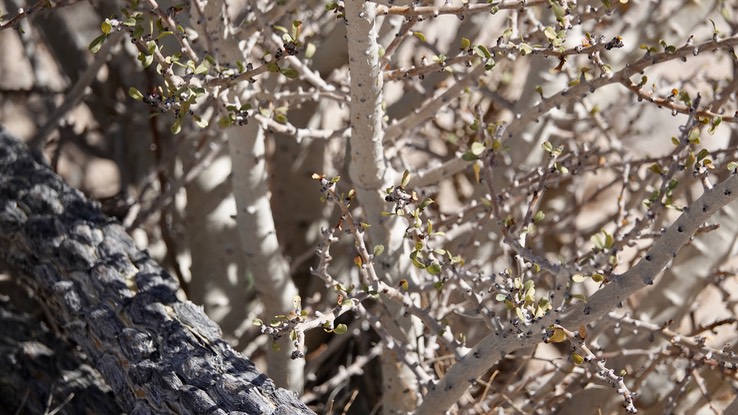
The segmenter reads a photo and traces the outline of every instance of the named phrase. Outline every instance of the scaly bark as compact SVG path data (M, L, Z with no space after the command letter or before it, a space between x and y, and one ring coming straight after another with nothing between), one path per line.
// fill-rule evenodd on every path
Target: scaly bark
M56 325L82 348L111 387L119 405L127 413L171 413L194 414L214 411L280 414L287 413L312 414L294 393L276 387L272 381L257 370L253 363L236 352L221 338L218 326L204 314L201 307L177 299L178 282L149 257L147 253L139 250L120 224L102 214L97 205L70 187L31 154L27 147L0 129L0 258L33 289L48 307Z

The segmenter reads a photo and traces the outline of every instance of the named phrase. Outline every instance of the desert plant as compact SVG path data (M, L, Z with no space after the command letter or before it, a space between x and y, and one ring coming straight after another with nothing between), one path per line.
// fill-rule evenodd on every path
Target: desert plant
M56 98L38 92L59 87L42 83L40 58L28 51L31 84L6 86L31 109L40 98L57 111L34 121L31 144L82 170L95 159L111 158L118 169L116 215L179 279L184 292L223 326L225 337L264 367L277 385L295 390L317 412L452 413L565 413L587 407L604 412L721 412L735 397L735 238L738 221L731 203L737 194L736 7L725 0L690 2L528 0L472 1L216 1L162 2L145 0L85 5L75 2L40 2L1 19L0 26L30 47L47 44L70 81ZM94 59L81 76L79 62L65 63L64 46ZM63 46L51 36L76 30L86 34L85 41ZM70 18L71 10L84 9L99 26L93 31ZM73 107L87 109L62 125L58 123ZM42 21L67 16L49 29ZM95 75L106 66L107 80Z

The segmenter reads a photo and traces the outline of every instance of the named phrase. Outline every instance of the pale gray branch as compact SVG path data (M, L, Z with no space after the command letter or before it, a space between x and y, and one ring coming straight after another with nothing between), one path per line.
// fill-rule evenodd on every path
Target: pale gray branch
M690 240L699 227L721 208L738 197L738 175L734 174L707 191L681 214L647 253L634 267L618 277L588 298L587 302L580 302L563 313L551 312L539 321L533 323L528 327L521 326L517 331L494 332L482 339L466 356L456 363L434 387L418 409L417 414L430 414L441 413L454 404L470 386L470 381L477 378L508 353L524 348L533 347L547 338L547 330L555 323L576 330L579 326L588 324L598 319L606 313L618 308L626 299L638 291L653 283L657 276L674 258L682 246Z

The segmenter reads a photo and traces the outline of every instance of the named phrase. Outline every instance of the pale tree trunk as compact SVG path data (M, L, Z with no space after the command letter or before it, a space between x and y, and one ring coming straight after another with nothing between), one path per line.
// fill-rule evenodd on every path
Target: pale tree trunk
M357 0L350 0L345 3L351 84L351 99L350 122L352 132L350 143L349 175L364 213L364 218L370 226L368 230L371 246L384 245L386 250L382 258L374 263L379 277L394 285L402 278L407 277L410 270L407 250L404 241L404 224L398 220L383 216L382 212L388 209L385 205L383 190L397 184L397 173L388 164L384 154L383 103L383 80L379 60L375 7L373 3ZM418 382L413 373L390 348L386 348L380 358L382 373L382 406L384 414L403 413L414 410L417 400ZM382 324L402 347L413 345L422 332L419 320L403 315L400 304L387 301L386 306L388 313L382 315ZM417 355L408 353L408 359L417 359Z
M227 130L232 167L232 181L237 210L237 227L246 260L265 308L264 319L267 323L277 315L285 315L294 309L293 300L298 293L289 273L289 267L281 252L272 214L269 195L264 132L253 120L251 124L231 127ZM230 63L245 59L238 45L238 39L230 34L231 28L225 1L209 1L203 9L206 34L219 49L212 54L219 62ZM291 358L293 348L287 336L277 342L279 348L270 348L268 358L268 373L278 385L300 392L304 381L304 360ZM239 91L227 91L227 100L233 102L239 99Z
M188 292L193 302L203 305L207 314L220 325L227 337L233 336L234 331L241 325L246 310L247 284L245 265L235 221L233 217L236 213L236 205L233 196L230 176L231 168L231 161L227 154L221 155L189 184L186 188L187 197L185 226L191 260L190 272L191 278ZM199 136L191 140L193 143L199 141ZM191 150L191 146L185 145L186 151ZM183 155L183 160L187 160L187 155Z

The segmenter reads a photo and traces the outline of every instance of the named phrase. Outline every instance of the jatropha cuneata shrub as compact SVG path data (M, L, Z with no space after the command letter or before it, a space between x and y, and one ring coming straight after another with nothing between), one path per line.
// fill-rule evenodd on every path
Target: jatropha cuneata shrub
M130 198L121 219L131 232L145 234L179 276L186 292L224 326L224 335L264 366L277 384L294 389L319 413L567 413L584 408L595 413L720 413L736 398L736 213L730 203L738 192L736 80L738 8L726 1L689 2L528 0L524 1L189 1L167 4L148 1L122 1L118 10L94 3L90 9L102 22L88 49L113 74L122 62L133 62L125 79L110 77L118 93L106 98L142 116L129 119L145 133L126 139L124 146L142 146L155 157L126 186ZM104 124L93 110L92 124L104 135L124 130L122 123ZM27 11L2 17L2 28L20 29ZM117 168L125 172L127 153L121 153ZM93 109L98 96L80 101ZM77 82L100 83L92 76Z

